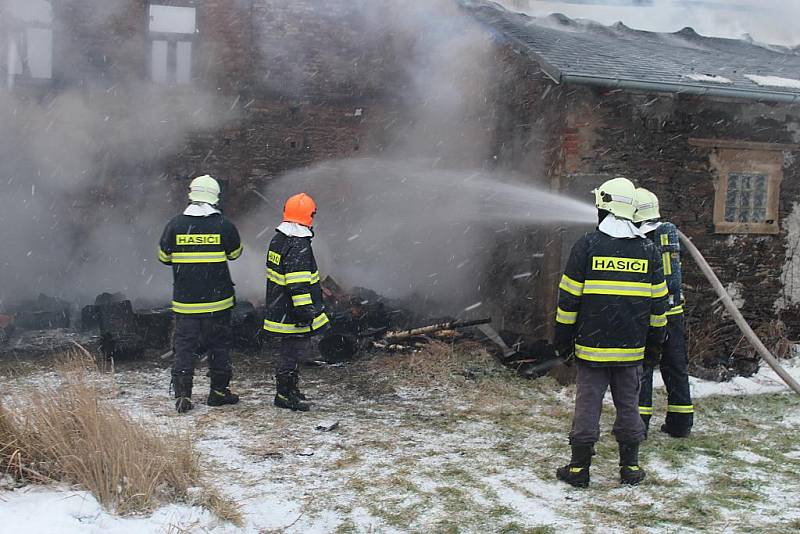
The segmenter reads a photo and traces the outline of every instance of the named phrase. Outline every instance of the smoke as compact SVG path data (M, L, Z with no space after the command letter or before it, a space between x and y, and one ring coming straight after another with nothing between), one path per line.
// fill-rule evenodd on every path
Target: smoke
M535 16L544 16L554 13L562 13L573 18L591 19L607 25L620 21L632 28L660 32L674 32L688 26L703 35L738 39L749 36L757 42L789 46L800 46L800 28L795 22L800 16L800 2L793 0L655 0L649 2L595 0L569 1L548 0L538 1L500 0L510 9L523 9Z
M281 219L281 201L297 191L306 191L317 201L319 211L315 221L315 247L322 272L331 274L343 285L372 288L389 297L418 297L422 306L437 304L442 312L455 313L482 298L481 285L486 282L487 264L504 260L507 256L498 254L496 243L499 236L518 231L529 233L546 224L563 223L579 225L593 224L597 212L592 205L569 199L520 182L510 175L463 169L441 169L431 160L416 160L403 156L396 160L365 158L334 161L288 173L268 188L266 198L275 201L251 219L252 223L243 230L263 247L274 234L273 228ZM241 272L244 279L263 277L263 258L250 273ZM530 258L518 257L515 268L520 272L525 271Z
M171 213L170 193L172 186L163 173L165 159L181 149L187 134L217 128L232 116L228 100L196 89L179 91L141 81L138 64L99 64L81 44L62 40L58 64L53 65L55 91L46 91L50 80L18 81L15 90L0 89L0 236L4 250L0 259L0 309L21 298L35 297L39 292L85 303L101 291L122 291L131 296L164 300L170 295L169 280L155 259L160 230ZM86 15L82 22L112 31L115 16L125 13L122 0L79 2ZM52 28L75 28L75 19L67 20L68 8L51 13ZM131 52L137 43L119 36L114 51L122 57ZM13 12L25 21L26 10ZM19 1L16 8L34 5ZM111 81L110 69L118 69Z
M541 252L538 242L524 246L506 236L534 234L537 227L557 221L593 222L592 208L524 185L544 181L543 163L530 156L526 176L513 176L499 169L494 110L502 77L489 36L448 0L310 0L291 4L276 0L255 1L252 12L268 11L268 20L286 31L270 33L260 26L264 19L252 20L260 63L252 65L256 88L288 102L323 96L383 105L369 120L374 127L361 142L368 157L319 164L287 173L272 181L249 213L233 213L246 246L246 254L231 267L239 296L262 300L264 287L263 252L281 216L281 206L288 195L303 189L316 196L320 209L315 247L323 270L349 285L367 286L392 296L416 295L442 302L449 313L483 298L488 266L511 255L520 272L531 271L531 254ZM52 91L0 91L0 235L5 249L0 261L0 305L41 292L85 303L101 291L122 291L133 297L165 301L170 293L171 275L156 260L156 245L163 225L186 200L166 169L194 133L215 131L237 118L230 110L251 96L209 94L196 87L174 89L142 81L141 65L124 61L142 56L141 36L125 33L115 36L115 58L96 58L78 41L72 50L60 51L57 68L69 75ZM91 16L89 26L118 32L129 8L142 3L120 0L74 0ZM56 10L52 27L73 32L74 22ZM298 32L297 21L309 22ZM525 136L536 137L535 125Z
M531 271L532 253L541 256L543 249L524 243L526 237L547 225L559 223L592 224L597 216L593 206L555 195L534 184L545 182L542 162L533 161L528 176L513 175L496 168L497 148L494 129L499 119L493 115L493 102L499 101L501 75L488 34L455 8L454 3L421 1L392 3L388 11L374 7L363 12L361 31L368 35L392 35L400 68L390 69L402 74L397 123L381 124L366 137L379 136L384 140L374 157L331 161L287 173L270 183L262 193L265 205L248 215L243 231L255 248L265 249L281 216L282 203L292 194L305 190L317 201L319 213L315 221L315 248L321 271L346 286L369 287L389 297L409 298L429 312L457 314L485 297L501 300L486 283L507 262L516 273ZM255 262L248 260L233 269L242 280L263 279L263 257ZM508 247L498 243L510 240Z

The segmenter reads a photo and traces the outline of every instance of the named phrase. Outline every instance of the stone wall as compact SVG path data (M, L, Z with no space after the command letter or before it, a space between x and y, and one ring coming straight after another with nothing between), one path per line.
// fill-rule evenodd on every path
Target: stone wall
M713 213L717 175L712 163L714 149L691 145L690 139L730 140L776 144L796 143L800 109L790 106L713 100L706 98L671 95L641 95L618 92L605 93L585 88L574 91L570 96L567 123L580 125L564 132L563 141L567 175L627 176L656 193L660 198L662 217L673 222L694 241L721 279L738 300L745 318L774 341L778 334L770 327L780 320L788 327L786 335L795 340L800 334L800 317L797 306L777 305L784 291L782 275L787 258L787 226L781 222L778 235L715 234ZM751 352L722 309L716 295L691 259L683 257L684 283L692 344L709 365L713 359L729 363L732 354L743 356ZM780 189L780 220L785 221L800 195L800 167L792 152L786 152ZM744 151L745 157L759 158L762 151Z

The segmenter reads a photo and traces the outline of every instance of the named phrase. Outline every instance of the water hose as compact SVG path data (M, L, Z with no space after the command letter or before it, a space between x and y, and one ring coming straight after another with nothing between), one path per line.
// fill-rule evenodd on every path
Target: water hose
M682 243L689 252L720 298L726 309L749 342L782 380L796 393L800 394L800 385L780 364L777 358L773 356L746 321L726 290L721 283L705 259L697 248L686 235L679 231L679 235Z

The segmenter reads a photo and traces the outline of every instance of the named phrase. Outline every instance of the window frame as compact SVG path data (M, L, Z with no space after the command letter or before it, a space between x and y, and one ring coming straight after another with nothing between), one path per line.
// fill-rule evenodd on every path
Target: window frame
M9 20L1 29L0 36L5 41L2 50L3 56L0 60L0 72L3 77L2 84L11 89L19 84L39 85L44 86L52 84L55 77L55 18L53 0L42 0L49 5L51 18L48 22L38 20L34 21L12 18L11 8L7 5ZM44 77L34 76L30 64L30 30L41 30L49 33L49 68L48 75ZM17 56L15 61L20 61L19 66L23 72L12 72L11 55L12 40ZM25 44L24 51L20 49L19 44L20 35Z
M197 79L199 32L199 22L200 10L195 3L186 1L153 0L147 2L146 17L146 27L148 39L147 57L148 61L148 76L152 83L168 87L188 87L194 85ZM187 33L165 32L150 31L150 6L159 6L195 9L195 32L191 34ZM189 81L180 83L177 79L178 66L176 62L174 71L170 71L170 48L181 42L187 42L191 44L191 56L189 66ZM167 45L167 81L156 81L153 76L153 41L165 41Z
M710 162L715 174L714 179L715 196L713 213L714 231L719 234L762 234L772 235L780 233L780 192L785 158L784 152L797 150L798 146L794 145L722 140L698 139L689 139L690 145L712 149L710 156ZM730 174L761 175L766 178L766 205L765 222L734 222L725 220Z

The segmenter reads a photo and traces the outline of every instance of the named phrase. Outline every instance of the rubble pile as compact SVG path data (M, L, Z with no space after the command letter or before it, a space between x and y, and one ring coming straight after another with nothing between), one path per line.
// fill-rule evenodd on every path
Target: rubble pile
M554 352L547 342L530 343L522 336L509 332L495 333L489 325L491 318L463 321L450 317L433 317L413 310L410 303L386 298L367 288L344 289L332 278L328 277L322 283L323 295L331 327L319 340L320 361L333 364L349 361L371 351L394 352L412 351L434 339L481 341L503 363L529 379L540 376L553 367ZM83 307L78 314L73 313L73 305L42 294L35 300L22 302L10 308L8 314L0 315L0 357L11 354L18 356L30 355L43 356L54 355L79 345L113 360L133 360L161 354L170 349L174 322L173 314L167 304L145 309L135 309L131 300L121 293L102 293L96 297L94 303ZM233 347L241 353L257 353L265 343L271 348L270 338L263 335L262 325L264 309L246 300L239 300L232 311Z

